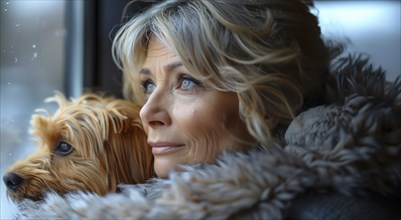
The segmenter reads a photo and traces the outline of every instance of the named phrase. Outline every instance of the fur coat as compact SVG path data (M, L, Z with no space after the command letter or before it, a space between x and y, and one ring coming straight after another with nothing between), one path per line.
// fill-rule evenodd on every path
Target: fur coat
M45 218L80 219L84 218L99 219L119 219L123 218L138 219L309 219L392 218L400 218L400 211L394 207L400 200L401 162L401 77L390 83L386 82L382 69L373 69L367 60L347 58L339 61L326 85L326 95L325 100L299 114L286 130L284 137L284 145L269 151L260 149L245 153L223 153L216 164L185 166L183 172L172 172L168 179L154 179L145 184L121 186L121 193L111 193L103 197L82 192L70 193L65 196L49 193L43 201L35 201L25 200L19 204L18 218L41 219Z

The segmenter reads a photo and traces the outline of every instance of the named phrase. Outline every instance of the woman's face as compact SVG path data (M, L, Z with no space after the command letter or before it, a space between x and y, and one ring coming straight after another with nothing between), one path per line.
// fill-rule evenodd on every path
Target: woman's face
M149 44L147 55L143 68L139 73L147 100L139 113L148 137L148 142L152 147L152 151L155 159L154 168L158 176L166 177L169 171L179 164L191 164L205 162L213 162L217 155L223 150L237 150L244 149L251 140L250 136L243 121L239 118L238 101L236 93L216 91L196 79L181 63L179 57L159 40L152 38Z

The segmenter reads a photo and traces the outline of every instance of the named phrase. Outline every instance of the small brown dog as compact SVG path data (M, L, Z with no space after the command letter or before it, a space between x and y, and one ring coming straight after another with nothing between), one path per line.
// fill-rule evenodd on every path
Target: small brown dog
M19 201L25 198L36 200L41 200L45 191L54 191L60 194L78 190L87 191L103 195L111 191L116 191L119 183L141 183L155 175L152 167L153 157L139 118L139 107L126 100L107 98L93 94L86 94L76 100L67 100L60 92L45 101L58 103L59 107L52 117L48 112L48 118L41 115L34 115L31 122L33 126L31 133L39 139L39 149L25 159L17 162L8 169L8 173L2 178L8 189L6 194L14 201Z

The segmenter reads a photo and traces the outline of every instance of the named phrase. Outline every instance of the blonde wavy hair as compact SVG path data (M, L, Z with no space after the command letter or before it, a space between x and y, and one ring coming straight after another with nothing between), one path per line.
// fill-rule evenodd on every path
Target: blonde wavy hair
M195 0L168 0L153 5L135 16L121 27L114 38L112 52L115 62L123 70L123 93L125 97L139 104L144 104L143 90L139 82L139 73L147 54L147 46L151 37L155 37L161 40L179 55L184 66L193 74L215 89L238 93L240 113L251 135L262 145L269 146L274 138L275 128L279 125L287 125L303 105L304 99L320 92L330 60L329 50L322 40L317 17L309 11L313 5L313 1L289 0L217 0L213 1Z

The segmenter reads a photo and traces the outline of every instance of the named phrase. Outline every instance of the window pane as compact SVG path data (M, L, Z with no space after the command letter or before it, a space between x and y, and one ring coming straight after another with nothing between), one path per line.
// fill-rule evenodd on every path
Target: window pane
M47 97L52 95L54 90L64 91L64 66L66 30L64 17L65 13L65 1L59 0L50 0L46 1L36 0L24 0L6 1L1 0L1 7L1 85L1 93L0 97L1 115L1 177L5 170L15 161L22 158L27 154L35 150L28 133L30 117L36 108L44 107L43 100ZM1 219L11 219L16 211L15 205L6 199L6 186L1 182Z
M340 39L344 39L348 38L351 42L347 51L352 51L365 53L371 56L371 61L377 66L382 66L387 72L386 78L391 81L401 74L401 66L400 62L401 58L401 30L401 17L400 13L401 5L401 1L332 1L316 1L316 5L323 34L329 38Z

